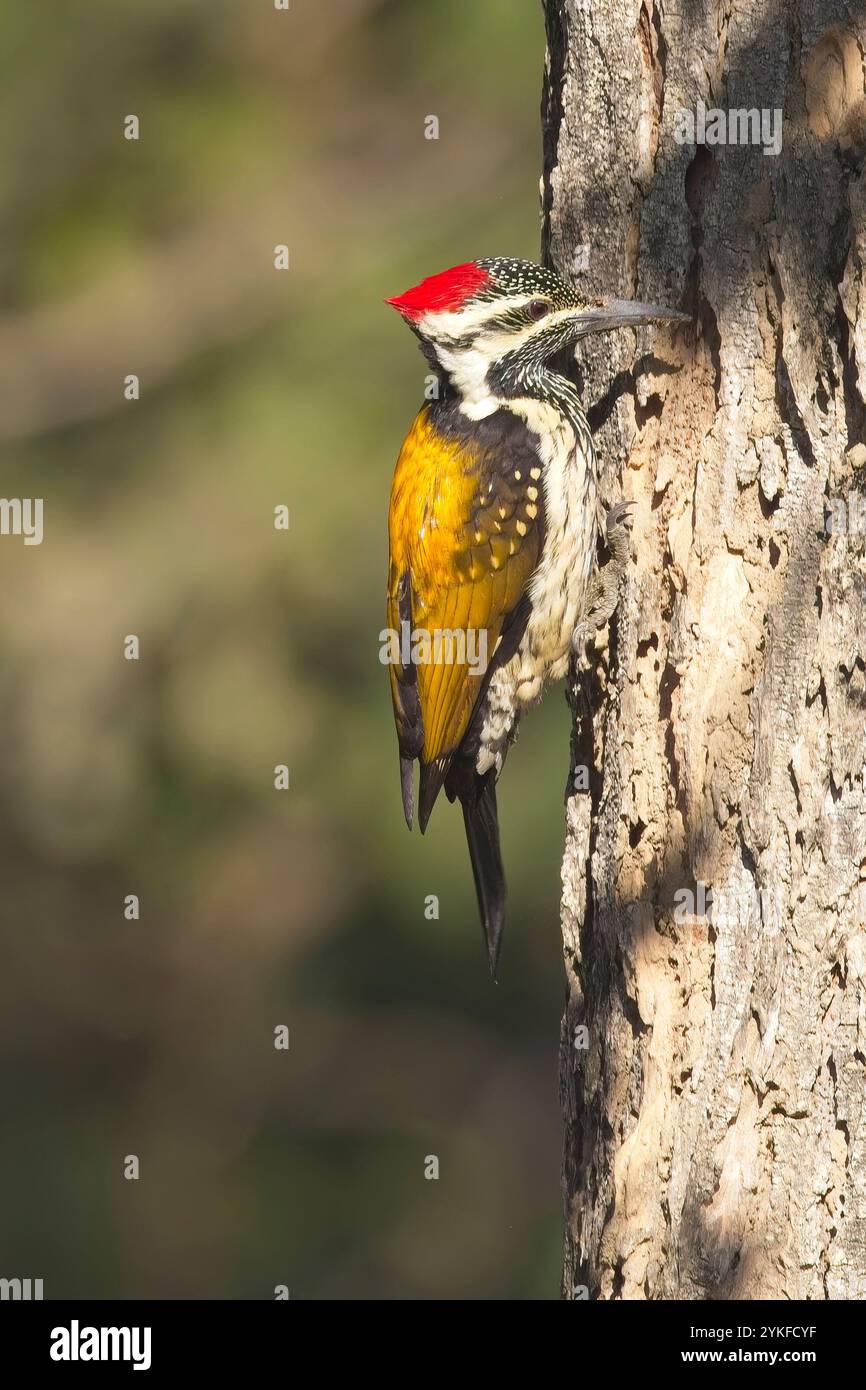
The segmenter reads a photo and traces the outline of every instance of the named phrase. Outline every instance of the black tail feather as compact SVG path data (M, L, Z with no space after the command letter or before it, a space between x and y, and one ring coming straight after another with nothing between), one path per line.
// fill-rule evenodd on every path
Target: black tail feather
M473 786L457 789L462 806L467 839L481 918L487 948L491 974L495 980L505 922L506 887L500 849L495 780L492 770L482 778L473 775Z
M448 765L446 761L441 760L428 764L421 763L419 783L418 820L421 833L425 832L433 807L446 775Z

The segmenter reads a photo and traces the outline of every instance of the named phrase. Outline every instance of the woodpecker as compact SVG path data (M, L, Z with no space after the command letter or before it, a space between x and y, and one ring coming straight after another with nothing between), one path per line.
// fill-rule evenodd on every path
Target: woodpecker
M415 813L414 763L420 763L416 816L423 834L440 790L460 801L491 972L495 978L505 919L505 881L499 843L496 783L522 715L540 699L545 682L563 677L571 657L612 614L629 549L629 503L620 503L603 514L591 433L576 385L548 367L550 357L592 332L688 318L685 314L654 305L618 300L587 301L553 271L518 258L485 258L451 268L388 300L415 334L437 384L416 416L400 450L391 490L389 520L388 632L412 637L396 644L389 664L405 818L411 830ZM599 536L604 536L609 562L596 566Z

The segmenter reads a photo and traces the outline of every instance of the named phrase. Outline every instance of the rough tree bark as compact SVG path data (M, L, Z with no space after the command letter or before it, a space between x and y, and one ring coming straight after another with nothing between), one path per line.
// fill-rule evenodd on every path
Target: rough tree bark
M690 309L695 329L611 336L578 354L597 441L605 501L635 498L634 557L614 622L571 685L573 765L590 768L589 791L569 780L561 921L569 988L560 1055L565 1126L566 1298L866 1298L866 795L866 570L862 497L866 459L866 3L846 0L546 0L548 54L544 98L544 250L552 265L575 274L589 248L583 286ZM677 143L677 122L701 100L708 108L782 110L782 152L765 156L762 147ZM711 912L701 912L700 884L714 891ZM696 894L694 914L684 918L682 889Z

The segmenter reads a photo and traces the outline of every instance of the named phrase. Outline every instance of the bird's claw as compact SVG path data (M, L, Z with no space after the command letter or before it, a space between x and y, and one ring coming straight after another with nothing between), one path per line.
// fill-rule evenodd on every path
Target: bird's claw
M633 523L632 509L634 504L633 500L623 500L611 507L605 516L605 541L611 557L594 575L587 593L583 617L573 630L571 644L573 654L579 658L593 633L607 623L615 610L618 597L620 579L629 558L629 536Z
M610 508L607 513L605 523L605 529L608 536L620 526L632 527L633 521L632 509L635 504L632 499L620 501Z

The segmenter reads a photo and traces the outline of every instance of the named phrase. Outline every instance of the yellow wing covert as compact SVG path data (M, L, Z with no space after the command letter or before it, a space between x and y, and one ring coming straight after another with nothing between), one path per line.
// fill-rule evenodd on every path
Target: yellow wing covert
M542 532L540 468L527 430L517 418L506 411L452 433L439 427L427 405L418 414L404 442L395 470L389 514L390 556L387 626L401 637L403 658L409 633L415 642L416 661L391 664L391 684L401 757L439 766L436 790L464 736L503 628L519 603L540 556Z

